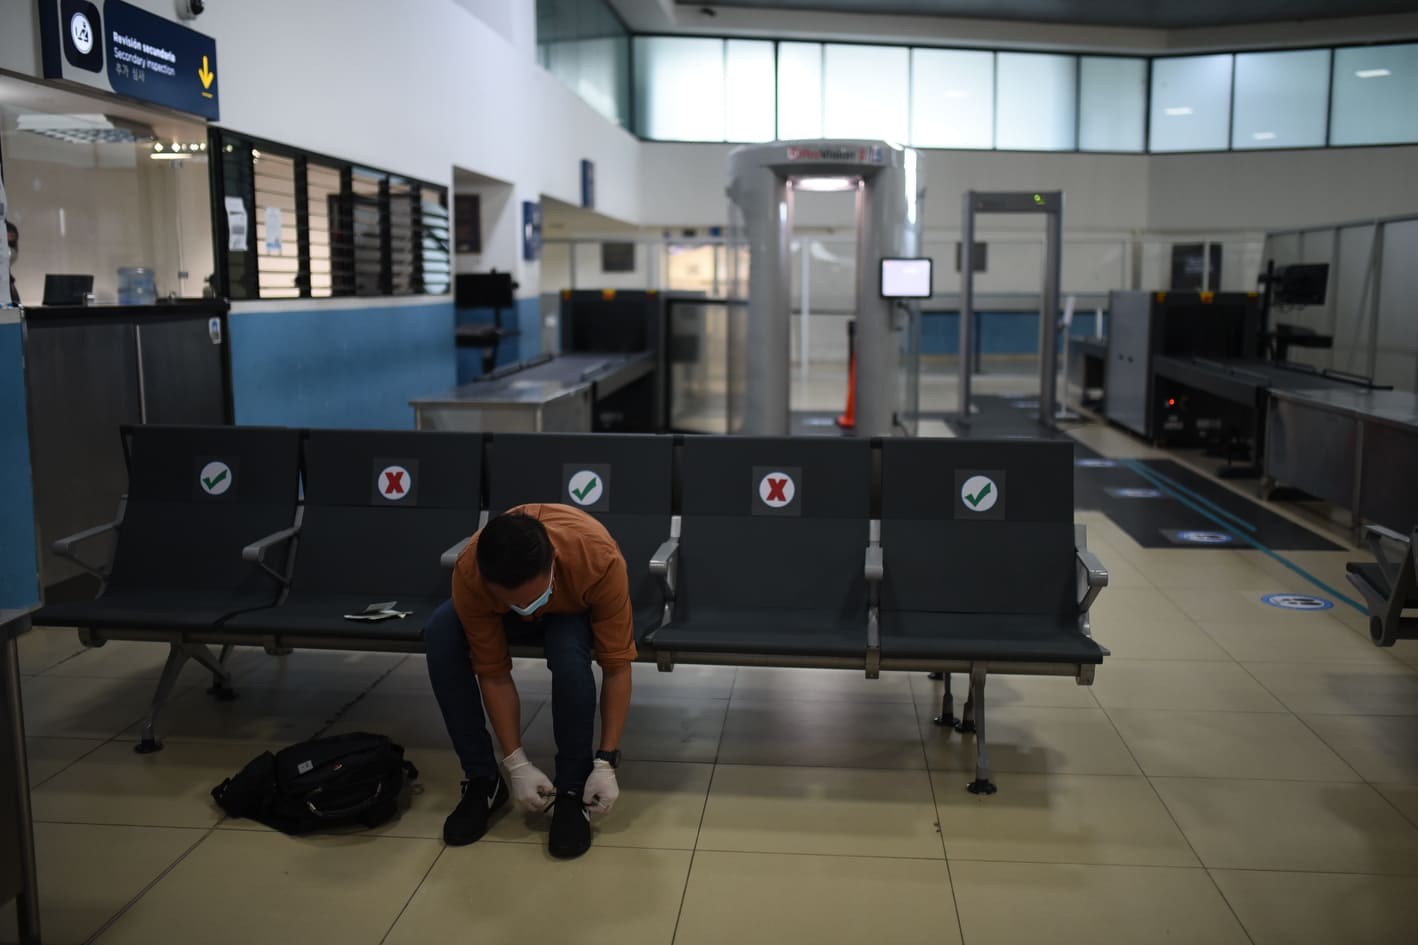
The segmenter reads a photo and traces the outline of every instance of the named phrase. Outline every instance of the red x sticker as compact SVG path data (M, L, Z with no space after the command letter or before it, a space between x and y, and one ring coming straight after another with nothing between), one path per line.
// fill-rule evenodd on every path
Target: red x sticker
M796 486L793 480L788 474L781 472L770 472L761 479L759 486L759 495L764 504L772 508L783 508L792 502L796 493Z
M412 478L407 469L401 466L388 466L380 472L378 478L378 487L381 495L386 499L396 501L405 498L412 486Z

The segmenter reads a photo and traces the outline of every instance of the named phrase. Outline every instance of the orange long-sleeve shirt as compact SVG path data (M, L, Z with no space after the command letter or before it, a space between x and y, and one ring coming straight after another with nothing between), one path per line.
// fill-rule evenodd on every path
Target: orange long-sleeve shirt
M546 605L526 621L550 614L588 614L593 628L593 648L597 662L607 670L629 664L637 655L626 565L618 545L597 518L572 507L558 504L528 504L509 510L540 519L557 554L553 566L553 593ZM479 535L475 534L458 559L452 581L452 599L469 642L470 655L475 673L481 676L510 672L512 666L503 620L512 611L492 597L478 572L476 551Z

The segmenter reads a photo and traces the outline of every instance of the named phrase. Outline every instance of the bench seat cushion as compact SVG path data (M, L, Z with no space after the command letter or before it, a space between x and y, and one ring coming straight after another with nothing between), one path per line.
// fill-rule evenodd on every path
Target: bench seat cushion
M865 612L845 615L836 611L697 609L686 620L675 619L654 635L655 649L675 652L738 653L758 655L861 657L864 661L867 637Z
M274 602L275 592L235 592L224 590L207 590L127 589L111 591L98 599L48 605L34 614L31 622L37 626L56 627L173 630L197 630L214 627L234 613L268 607Z
M1100 664L1107 651L1096 642L1079 632L1075 619L1052 615L953 613L894 611L880 614L882 659L955 659L1009 662L1055 662Z
M224 630L250 632L254 635L294 636L407 642L420 640L425 622L444 601L430 598L416 598L392 594L383 599L396 598L398 610L411 612L407 618L372 622L345 620L343 614L357 613L378 600L379 595L309 594L293 594L283 605L233 616L223 624Z

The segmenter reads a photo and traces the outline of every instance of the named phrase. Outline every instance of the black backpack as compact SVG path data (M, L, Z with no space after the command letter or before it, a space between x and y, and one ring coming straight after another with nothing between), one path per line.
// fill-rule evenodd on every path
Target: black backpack
M314 739L284 748L275 754L266 751L211 791L213 798L229 815L256 820L287 834L298 835L326 828L359 825L370 829L394 817L398 798L406 781L418 778L416 767L404 760L404 748L382 735L357 732Z

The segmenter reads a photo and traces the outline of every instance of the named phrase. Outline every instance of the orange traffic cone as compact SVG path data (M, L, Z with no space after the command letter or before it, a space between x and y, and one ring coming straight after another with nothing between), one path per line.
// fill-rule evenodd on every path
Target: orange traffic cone
M845 429L851 429L855 427L855 413L857 370L857 360L853 344L851 354L849 374L849 386L845 413L836 419L837 425Z

